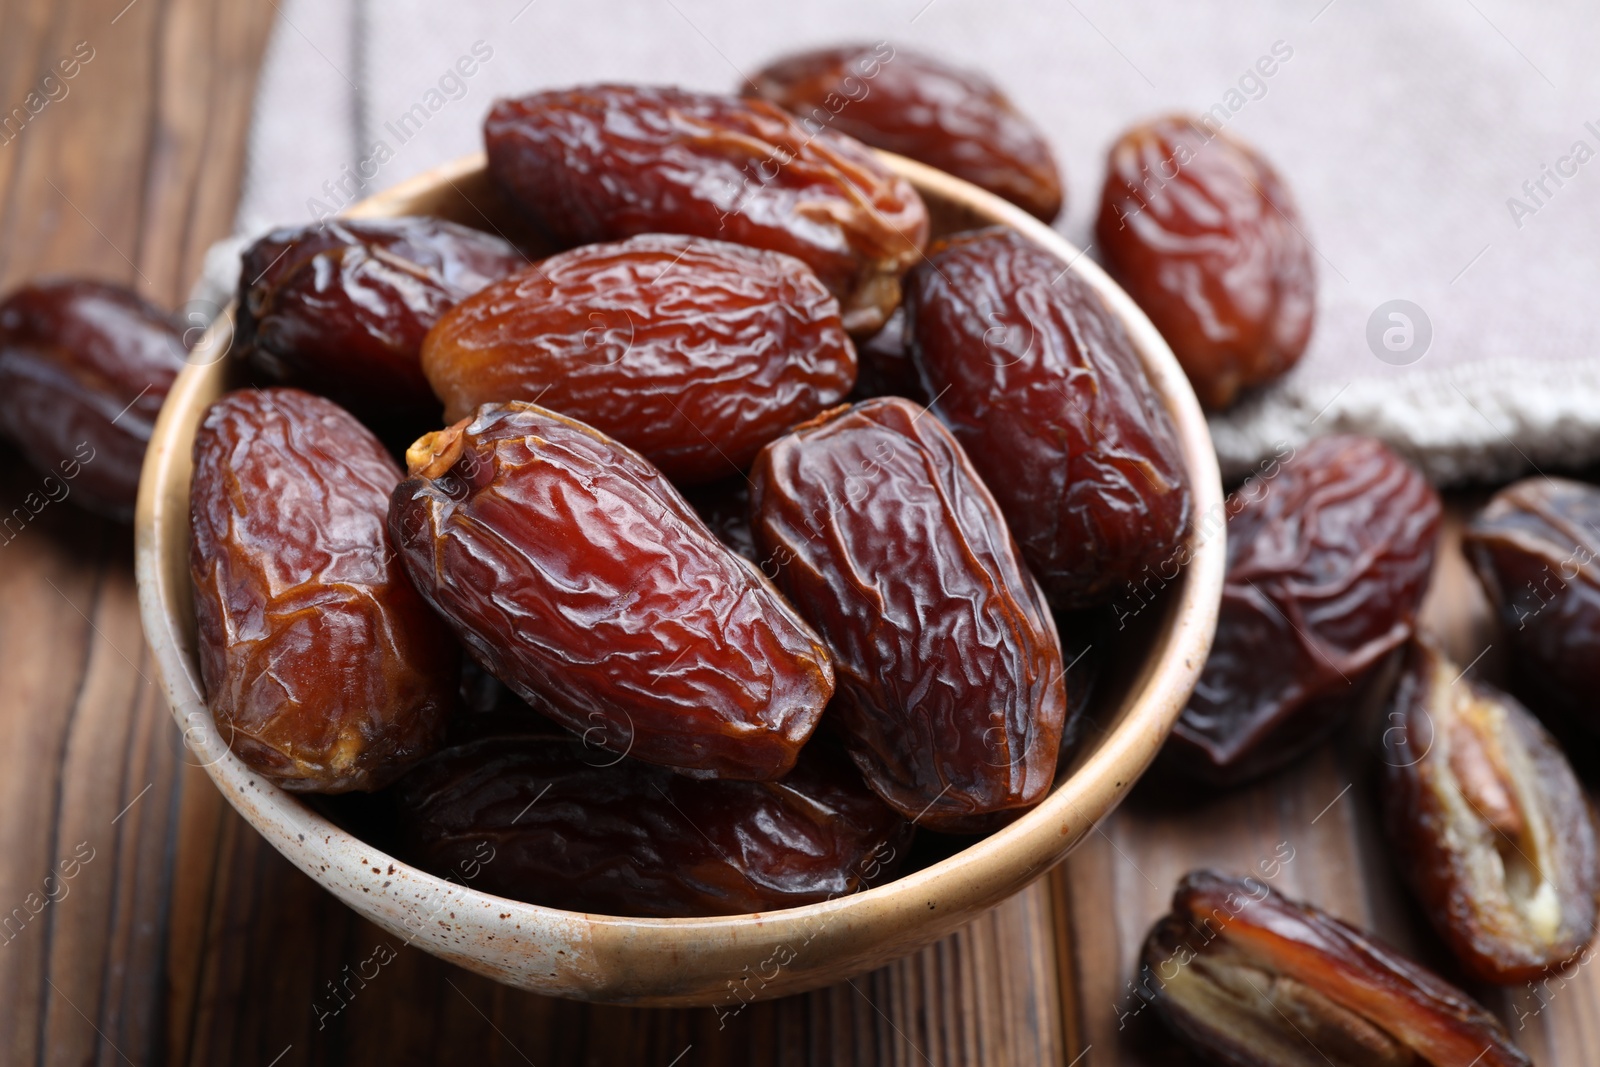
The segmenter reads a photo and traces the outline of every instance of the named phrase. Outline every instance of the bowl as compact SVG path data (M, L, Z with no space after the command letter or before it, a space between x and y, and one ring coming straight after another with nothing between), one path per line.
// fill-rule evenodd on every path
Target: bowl
M773 912L687 919L634 918L570 912L500 898L427 873L367 843L327 816L318 803L289 793L251 771L228 751L206 708L198 664L187 560L192 441L205 410L230 384L232 307L212 325L166 399L145 459L136 515L136 570L143 625L171 711L190 748L231 805L291 862L364 917L401 939L471 971L538 993L593 1001L660 1006L730 1006L838 982L934 942L1044 874L1113 809L1149 765L1183 709L1208 653L1216 623L1225 563L1220 477L1206 423L1183 372L1161 337L1132 301L1095 265L1053 231L994 195L926 166L883 153L884 162L911 181L929 205L935 235L983 225L1008 224L1049 248L1101 294L1128 330L1156 390L1175 422L1197 517L1186 567L1123 634L1094 634L1093 642L1119 641L1120 657L1096 693L1094 724L1043 803L1003 829L900 879L852 896ZM480 154L437 168L353 206L350 216L435 215L485 229L513 232L516 216L495 192Z

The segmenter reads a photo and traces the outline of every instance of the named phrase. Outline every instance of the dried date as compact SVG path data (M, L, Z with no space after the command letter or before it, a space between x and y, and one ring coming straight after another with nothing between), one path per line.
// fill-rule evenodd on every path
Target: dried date
M840 301L845 326L855 335L876 331L900 299L900 276L917 260L928 236L928 212L915 190L851 138L825 130L812 131L770 103L666 88L598 85L497 101L484 123L489 173L515 202L558 241L570 246L655 232L715 238L792 255L807 263Z
M833 669L820 640L752 564L724 547L659 471L636 453L582 423L522 401L481 407L475 417L419 440L408 454L411 475L393 494L388 527L417 587L452 626L475 660L521 696L599 747L712 778L773 779L789 771L834 689Z
M569 736L488 737L438 754L405 778L397 789L403 837L419 865L438 872L471 872L473 888L537 904L581 912L637 916L689 917L767 911L834 899L891 877L908 845L910 825L865 788L849 763L822 740L807 746L793 772L774 782L694 780L639 761L612 756Z
M925 163L1003 197L1048 223L1060 213L1063 201L1062 181L1045 137L992 81L980 73L881 42L877 44L824 48L784 57L757 72L743 90L785 108L809 128L837 130L869 145Z
M589 245L550 257L488 287L447 312L426 337L421 364L451 423L467 416L482 402L532 400L593 426L640 452L680 485L743 473L762 444L846 396L856 379L856 353L840 321L838 303L805 264L787 255L701 238L654 234L614 243Z
M1171 913L1155 923L1143 947L1139 992L1177 1036L1209 1060L1232 1067L1415 1067L1420 1064L1484 1067L1530 1067L1532 1061L1512 1044L1500 1021L1463 992L1359 930L1310 905L1291 901L1254 878L1234 880L1208 870L1187 874L1175 891Z
M1529 981L1575 957L1593 938L1600 876L1595 824L1581 785L1560 749L1529 712L1508 695L1469 678L1431 646L1414 639L1383 735L1385 816L1395 855L1435 928L1469 972L1480 979L1501 983Z
M185 364L183 340L160 311L125 288L93 281L61 280L25 284L0 303L0 434L12 440L47 479L42 491L52 500L72 498L94 511L122 520L132 518L144 453L166 394ZM35 513L43 508L44 497L32 493L23 505Z
M1193 776L1221 785L1237 784L1283 765L1323 740L1357 705L1365 683L1377 677L1385 659L1411 637L1433 563L1441 512L1438 496L1423 476L1379 440L1338 434L1316 439L1268 467L1249 489L1229 497L1227 527L1228 567L1216 636L1201 678L1168 743L1168 758Z
M899 398L880 398L827 413L766 447L752 471L751 515L765 568L829 643L840 685L829 715L870 786L899 811L934 829L961 827L971 816L1026 807L1038 801L1052 784L1067 707L1059 639L1041 593L1021 561L994 500L949 432L917 406Z
M211 407L195 437L190 509L192 536L189 559L205 692L219 731L241 761L289 790L337 792L378 789L439 744L455 704L459 653L455 641L414 590L384 535L389 496L402 474L375 437L350 414L327 400L291 388L232 392Z
M437 418L438 404L420 367L422 339L445 311L464 298L526 264L526 258L506 240L428 216L361 220L331 219L317 225L274 230L243 253L234 349L265 382L298 386L327 395L367 417L382 421L388 416Z
M1210 130L1186 116L1168 116L1131 129L1113 146L1095 233L1108 271L1144 310L1169 343L1204 405L1215 410L1230 406L1241 388L1264 383L1284 373L1297 362L1309 343L1314 318L1316 282L1312 253L1298 210L1278 173L1259 153L1225 133Z
M1463 545L1516 652L1519 690L1527 690L1533 709L1563 727L1571 724L1600 735L1600 717L1593 698L1600 689L1600 488L1566 479L1538 477L1521 481L1501 490L1466 530Z
M1002 508L1025 557L1054 604L1064 610L1104 603L1181 552L1191 509L1175 428L1161 405L1122 326L1096 293L1051 253L1012 230L996 228L957 235L936 249L907 278L907 309L914 360L936 411L958 438Z
M1278 172L1251 147L1180 114L1130 129L1112 148L1094 236L1110 272L1163 334L1204 406L1225 409L1245 386L1258 386L1287 372L1305 352L1317 304L1317 275L1298 209Z

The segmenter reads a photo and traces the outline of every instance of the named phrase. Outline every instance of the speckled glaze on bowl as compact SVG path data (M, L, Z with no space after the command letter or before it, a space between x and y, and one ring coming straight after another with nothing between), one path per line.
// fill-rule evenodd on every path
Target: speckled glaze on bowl
M196 656L187 556L191 442L206 408L228 386L232 309L215 322L167 398L145 461L136 516L136 565L142 622L175 719L187 742L225 797L274 847L353 909L400 938L477 973L538 993L597 1001L659 1006L724 1005L788 994L842 980L935 941L1046 872L1118 803L1153 758L1185 704L1208 652L1216 624L1225 560L1220 479L1206 423L1185 377L1163 340L1134 304L1099 268L1047 227L1015 207L958 179L899 157L883 157L916 186L929 205L936 234L996 223L1012 226L1053 250L1101 294L1125 324L1176 424L1193 493L1196 522L1188 566L1124 635L1121 680L1097 693L1094 728L1043 803L1018 821L942 861L868 892L791 910L700 919L646 919L572 913L508 900L430 875L376 849L248 769L229 753L205 706ZM354 206L351 216L437 215L480 228L511 231L515 221L486 179L482 154L432 170Z

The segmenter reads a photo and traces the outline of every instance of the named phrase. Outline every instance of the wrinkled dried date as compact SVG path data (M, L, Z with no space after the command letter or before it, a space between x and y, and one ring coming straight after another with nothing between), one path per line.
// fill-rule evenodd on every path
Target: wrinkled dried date
M0 434L12 440L47 479L42 495L32 493L24 504L32 513L42 509L44 499L72 499L100 513L124 520L132 517L144 452L168 389L185 363L183 341L161 312L127 289L98 282L64 280L33 283L19 288L0 303ZM5 526L8 538L18 532Z
M489 173L555 239L571 246L659 231L714 238L790 254L807 263L840 301L845 327L857 335L876 331L899 300L901 275L919 256L930 228L926 208L913 188L852 139L829 131L811 131L770 103L665 88L599 85L497 101L484 124Z
M1416 1067L1420 1064L1484 1067L1531 1067L1531 1060L1513 1045L1498 1019L1458 989L1355 928L1310 905L1290 901L1256 879L1233 880L1208 870L1187 874L1175 891L1171 912L1153 927L1143 947L1139 993L1181 1039L1212 1061L1234 1067Z
M1270 381L1294 366L1308 345L1313 323L1316 287L1312 251L1295 205L1278 173L1257 152L1223 132L1210 132L1186 116L1168 116L1131 129L1112 148L1095 236L1109 273L1128 291L1168 341L1205 407L1219 409L1230 405L1241 388Z
M1530 980L1576 956L1593 936L1600 879L1595 826L1584 792L1561 750L1531 715L1508 695L1469 678L1430 646L1414 640L1408 650L1408 665L1395 694L1383 737L1385 814L1396 857L1433 924L1467 970L1480 979L1504 983Z
M244 763L290 790L325 792L377 789L438 745L456 701L458 651L455 641L414 590L384 535L389 496L402 475L379 443L354 417L331 402L291 388L232 392L212 406L195 437L190 512L192 532L190 557L202 676L219 732Z
M439 872L470 871L476 889L551 907L602 914L680 917L743 913L792 907L842 896L891 877L908 844L910 825L864 787L854 769L823 740L809 744L793 771L776 782L700 781L602 751L564 735L490 737L442 752L408 775L398 787L403 836L420 866Z
M824 48L784 57L757 72L743 90L746 96L758 95L794 114L808 128L837 130L867 144L923 162L1010 200L1048 223L1059 214L1064 199L1059 171L1043 135L987 76L881 42L877 44Z
M272 231L243 254L234 349L266 381L300 386L329 396L368 417L426 414L432 422L439 407L418 362L423 338L442 314L457 302L528 262L516 248L497 237L435 218L405 217L363 220L331 219L317 225Z
M1486 590L1517 655L1518 688L1527 690L1534 711L1600 734L1600 715L1594 698L1600 691L1600 488L1566 479L1537 477L1503 488L1466 530L1464 548Z
M936 249L907 278L907 308L914 360L940 417L952 429L1003 510L1024 555L1055 606L1064 610L1105 602L1180 551L1191 506L1175 431L1121 325L1092 289L1049 252L1012 230L997 228L958 235Z
M1422 475L1381 442L1371 438L1340 435L1316 439L1268 468L1250 492L1229 497L1227 528L1228 568L1215 641L1197 687L1167 746L1169 759L1196 777L1219 784L1235 784L1281 766L1314 746L1343 720L1390 653L1410 639L1433 562L1440 517L1440 499Z
M750 563L723 546L658 470L637 454L592 428L529 403L485 404L473 418L419 440L408 455L412 474L393 494L388 528L419 590L449 622L478 662L523 697L597 746L675 768L715 777L769 779L784 775L814 728L834 688L833 670L820 640Z
M828 714L871 787L900 811L935 829L953 828L965 817L1023 807L1038 801L1053 781L1066 706L1060 645L1050 613L1016 550L997 506L950 433L914 403L883 397L825 414L766 447L752 471L751 515L766 569L825 637L835 657L840 689Z
M585 422L640 452L680 485L743 473L762 444L846 396L856 377L856 353L840 322L838 303L805 264L787 255L700 238L654 234L615 243L584 246L543 260L469 297L442 317L423 345L422 366L451 423L467 416L482 402L531 400Z

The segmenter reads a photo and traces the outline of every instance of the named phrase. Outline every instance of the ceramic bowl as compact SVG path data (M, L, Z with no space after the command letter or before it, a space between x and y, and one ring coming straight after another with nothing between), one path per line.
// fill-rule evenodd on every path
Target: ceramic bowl
M136 517L137 580L143 624L174 717L188 744L230 804L287 858L350 907L400 939L475 972L538 993L596 1001L662 1006L729 1005L838 982L934 942L1044 874L1113 809L1153 759L1184 706L1208 653L1216 623L1225 561L1220 480L1207 424L1181 369L1163 340L1136 306L1095 264L1046 226L991 194L925 166L886 154L885 160L915 185L930 207L935 235L981 225L1008 224L1051 249L1103 297L1125 325L1177 430L1198 517L1189 563L1123 633L1112 624L1091 640L1118 646L1115 663L1095 695L1093 725L1045 801L1013 824L945 858L868 892L789 910L698 919L658 919L573 913L500 898L426 873L363 841L306 802L253 773L229 753L206 709L199 672L187 561L192 440L205 409L229 386L232 310L217 319L165 402L145 461ZM351 216L436 215L485 229L513 232L514 215L494 192L479 154L430 171L354 206Z

